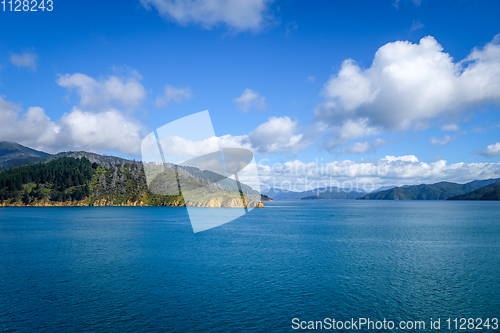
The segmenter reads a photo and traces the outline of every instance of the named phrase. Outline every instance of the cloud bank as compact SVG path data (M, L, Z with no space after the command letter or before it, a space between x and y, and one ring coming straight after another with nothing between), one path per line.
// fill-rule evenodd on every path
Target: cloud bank
M475 48L466 59L455 63L451 56L443 51L443 47L431 36L423 37L417 45L406 41L398 41L386 44L377 50L370 68L363 69L352 59L345 60L339 72L331 77L325 84L322 94L324 102L315 109L316 120L333 133L334 137L332 141L333 146L362 136L373 135L383 132L396 132L425 129L431 126L432 122L444 115L457 115L474 106L493 104L500 104L500 34L482 48Z
M315 162L305 163L298 160L270 165L267 160L258 161L259 173L261 180L261 184L265 184L265 188L274 187L298 191L328 186L338 186L343 184L348 187L358 184L361 190L365 185L368 191L386 185L430 184L445 180L460 183L464 183L474 180L481 179L500 178L500 163L462 163L448 164L444 159L430 163L422 162L414 155L388 156L380 159L369 161L356 161L346 160L327 163Z

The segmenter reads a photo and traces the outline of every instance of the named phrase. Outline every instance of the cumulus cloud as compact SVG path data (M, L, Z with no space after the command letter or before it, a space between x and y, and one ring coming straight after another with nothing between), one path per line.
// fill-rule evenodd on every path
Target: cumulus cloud
M259 93L247 88L243 92L241 96L232 100L243 112L247 112L252 106L260 110L264 109L265 105L265 97L260 96Z
M366 141L364 142L356 142L344 148L342 151L343 154L360 154L368 152L371 148L370 142Z
M162 17L183 24L194 23L208 29L220 24L222 24L237 32L247 30L257 31L261 29L268 23L271 18L269 8L273 0L140 0L143 6L148 9L154 7Z
M475 152L478 154L489 158L496 157L500 156L500 142L496 142L498 143L492 144L487 146L487 149L483 150L479 150Z
M166 85L163 96L157 98L155 105L157 107L164 107L168 106L171 101L178 103L185 99L190 99L193 95L189 87L185 88L177 88L170 85Z
M446 134L443 138L439 138L433 137L430 138L430 142L434 145L438 145L445 146L454 141L458 138L457 137L456 135L453 136L447 135Z
M18 106L0 97L0 140L14 141L30 147L52 153L67 150L84 150L95 152L117 151L128 155L135 156L139 154L140 140L145 130L143 126L135 119L123 115L119 110L113 109L98 113L86 112L76 107L56 121L51 120L40 107L31 107L25 112Z
M381 138L376 138L371 145L369 141L360 142L356 142L343 148L342 153L345 154L359 154L375 152L378 148L386 144L386 140L385 140Z
M60 126L53 122L45 114L44 110L39 107L31 107L25 112L17 105L4 99L5 98L0 96L0 141L15 141L39 149L46 150L56 139L57 134L60 130Z
M18 67L28 67L32 69L34 72L36 69L36 64L38 59L38 55L35 53L30 53L26 52L22 54L11 54L10 59L11 63Z
M75 89L80 98L80 106L84 107L86 106L107 105L111 103L117 103L120 105L128 107L137 107L146 97L146 93L145 89L136 76L127 78L123 78L114 76L98 80L81 73L59 75L56 81L59 86L71 89Z
M445 180L459 183L463 183L478 179L500 178L500 163L461 163L449 164L444 159L433 162L421 162L414 154L404 156L392 156L370 161L356 161L346 160L327 163L314 162L306 163L298 160L270 165L264 160L258 162L260 180L264 190L270 187L274 187L297 191L308 190L328 186L351 187L369 190L388 185L429 184Z
M500 103L500 34L484 47L474 49L467 58L459 62L454 62L451 56L443 51L442 46L431 36L423 37L417 45L406 41L398 41L386 44L377 50L370 68L363 69L352 59L345 60L339 72L326 82L322 94L325 101L315 109L316 118L341 141L385 131L393 132L424 129L430 126L430 121L446 114L458 114L473 106Z
M247 135L239 136L224 135L220 137L214 136L200 141L196 141L179 136L163 135L159 137L159 139L162 145L162 150L168 162L176 163L180 161L184 158L194 157L198 157L217 150L220 148L243 148L253 150Z
M165 154L176 157L189 156L193 157L203 155L208 151L212 151L217 149L217 147L228 148L246 148L258 154L281 153L291 154L307 148L312 143L305 139L303 133L299 133L298 121L294 121L287 117L271 117L268 121L260 125L248 134L238 136L226 135L208 138L201 141L195 141L177 136L164 136L160 138Z
M97 113L83 111L78 108L74 108L71 112L66 114L60 119L59 124L61 128L61 136L57 139L63 139L62 142L72 150L77 149L92 151L117 151L132 156L140 155L140 143L146 128L136 119L125 115L117 109L109 109L105 111Z
M252 147L259 153L263 154L280 152L289 153L294 153L304 149L310 144L302 140L304 134L297 134L298 130L298 121L294 121L287 117L271 117L267 122L260 125L248 135L248 139Z

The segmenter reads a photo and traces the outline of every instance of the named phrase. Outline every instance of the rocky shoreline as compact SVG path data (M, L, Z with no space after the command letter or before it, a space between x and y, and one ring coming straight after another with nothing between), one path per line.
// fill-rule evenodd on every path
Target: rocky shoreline
M185 203L175 200L169 203L162 205L149 205L141 201L129 201L117 204L103 198L91 202L88 199L80 201L56 202L44 200L38 200L29 204L25 204L21 201L11 202L7 200L0 202L0 207L148 207L185 207ZM221 208L242 208L241 201L237 202L232 200L228 202L221 200L211 200L205 203L189 203L190 207ZM263 208L266 206L261 202L256 203L252 202L247 206L250 208Z

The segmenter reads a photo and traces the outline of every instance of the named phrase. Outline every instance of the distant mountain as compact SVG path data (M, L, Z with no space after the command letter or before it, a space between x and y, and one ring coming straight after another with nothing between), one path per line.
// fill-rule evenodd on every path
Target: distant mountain
M476 185L480 187L484 187L495 183L500 182L500 178L496 179L492 179L480 180L475 180L471 182L470 182L466 184L472 185Z
M287 191L275 188L271 188L263 193L275 201L284 201L303 200L340 199L355 199L365 195L367 193L363 191L352 191L347 189L343 190L336 187L329 187L323 188L299 192L291 191Z
M301 193L303 192L286 191L276 188L270 188L270 189L266 191L262 191L262 195L263 194L271 198L275 201L296 200L300 200L300 199L305 196Z
M481 188L466 194L461 195L452 197L446 200L500 200L500 182L497 182Z
M398 186L392 185L390 186L383 186L377 189L370 192L368 193L374 193L384 191L386 191L394 188Z
M441 182L434 184L426 184L409 186L397 187L389 190L371 193L366 195L360 199L373 200L444 200L448 198L465 194L471 192L488 185L500 181L500 179L490 179L486 180L478 180L463 184L459 184L448 182Z
M2 141L4 142L0 142L0 170L20 162L37 158L48 156L50 156L50 154L32 149L13 142Z
M349 199L357 199L366 195L366 192L361 192L349 191L336 188L329 188L328 191L323 192L322 193L304 197L300 199L303 200L328 200ZM333 191L329 191L330 189Z

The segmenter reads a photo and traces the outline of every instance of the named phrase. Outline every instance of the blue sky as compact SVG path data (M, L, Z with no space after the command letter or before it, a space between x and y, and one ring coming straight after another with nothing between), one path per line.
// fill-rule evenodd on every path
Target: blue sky
M1 12L0 65L0 140L14 141L52 153L67 150L85 150L140 159L140 140L152 130L178 118L209 109L217 136L225 136L227 143L252 149L262 164L311 163L391 163L391 176L364 175L377 185L427 182L443 180L466 181L478 178L500 177L500 113L500 44L498 16L500 5L499 1L350 1L184 0L129 0L125 1L55 1L53 12Z

